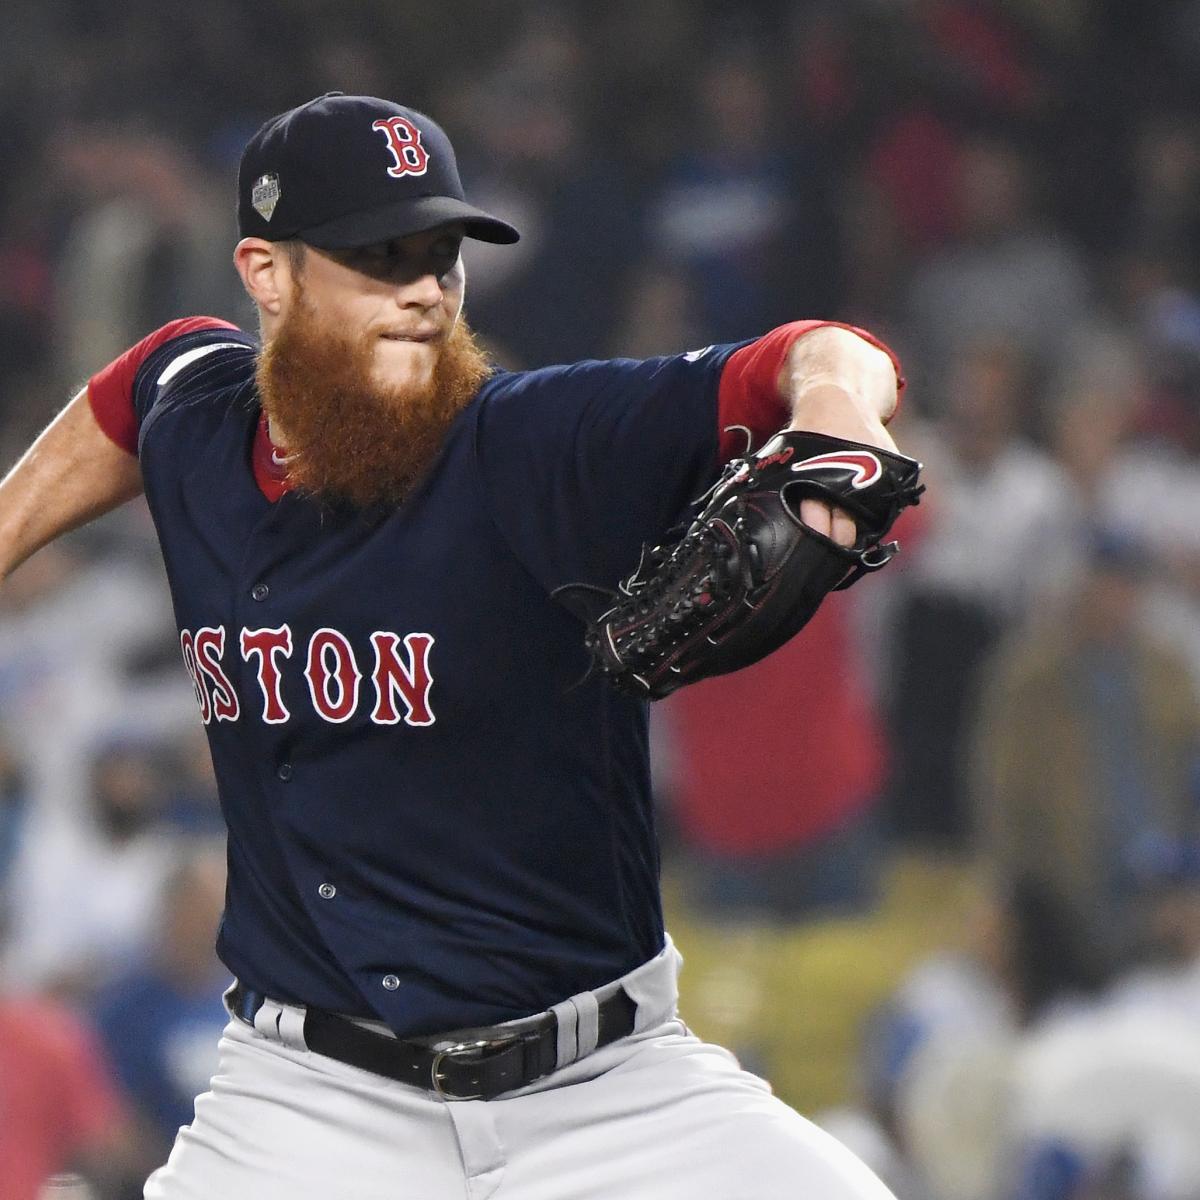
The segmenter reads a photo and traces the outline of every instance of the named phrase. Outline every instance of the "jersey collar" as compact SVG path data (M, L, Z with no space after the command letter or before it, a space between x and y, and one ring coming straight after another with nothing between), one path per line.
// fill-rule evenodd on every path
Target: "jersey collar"
M252 451L252 465L255 481L263 495L273 504L293 488L287 479L286 465L280 462L280 456L269 435L266 412L260 414Z

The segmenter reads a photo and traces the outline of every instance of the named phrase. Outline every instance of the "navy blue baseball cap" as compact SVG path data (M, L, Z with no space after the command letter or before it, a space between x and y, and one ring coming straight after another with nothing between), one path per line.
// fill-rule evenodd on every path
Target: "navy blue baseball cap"
M451 143L442 128L426 115L383 99L330 92L268 120L252 137L243 151L239 171L239 234L274 241L296 238L321 249L353 248L420 232L447 222L462 222L468 237L495 243L515 243L520 235L513 226L466 202Z

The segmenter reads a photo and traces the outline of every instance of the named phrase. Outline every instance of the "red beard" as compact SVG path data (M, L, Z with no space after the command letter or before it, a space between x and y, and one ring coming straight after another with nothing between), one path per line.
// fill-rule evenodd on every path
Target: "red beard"
M374 341L366 336L355 337L324 325L301 294L275 336L264 346L256 373L261 403L269 418L288 435L288 482L304 492L363 508L378 504L400 505L428 471L454 418L470 401L491 370L468 327L460 319L444 342L430 382L422 387L381 385L373 378Z

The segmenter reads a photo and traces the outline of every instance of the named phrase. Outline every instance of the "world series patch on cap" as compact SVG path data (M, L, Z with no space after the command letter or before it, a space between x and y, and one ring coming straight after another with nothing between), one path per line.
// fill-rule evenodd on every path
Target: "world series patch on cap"
M269 222L273 215L280 196L279 177L275 174L268 174L262 176L255 182L251 191L251 202L254 209L265 220Z
M424 114L383 99L330 92L270 119L257 131L244 149L239 171L239 230L242 237L258 237L274 241L296 238L319 248L334 249L366 245L426 230L448 222L461 222L468 237L499 243L514 243L520 235L512 225L466 201L452 145L440 126Z

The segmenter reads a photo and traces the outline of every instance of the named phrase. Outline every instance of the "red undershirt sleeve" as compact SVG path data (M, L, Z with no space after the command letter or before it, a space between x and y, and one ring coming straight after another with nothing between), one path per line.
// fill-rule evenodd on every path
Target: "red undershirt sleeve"
M212 317L200 316L171 321L148 335L91 377L87 386L90 407L101 429L118 447L136 456L138 443L138 424L133 402L133 387L138 370L153 352L174 338L207 329L237 329L234 324Z
M847 329L888 354L895 368L900 393L906 385L899 360L891 348L866 330L842 322L819 320L801 320L777 327L747 346L735 351L724 365L718 391L718 431L720 460L724 462L746 451L744 435L734 426L743 426L752 432L756 446L787 423L789 412L788 404L778 391L778 378L788 352L797 338L817 328L828 326Z

